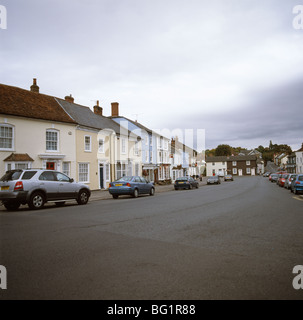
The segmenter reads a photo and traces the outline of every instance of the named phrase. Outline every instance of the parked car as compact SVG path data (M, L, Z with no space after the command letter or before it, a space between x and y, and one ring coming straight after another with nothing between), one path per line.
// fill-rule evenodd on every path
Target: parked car
M269 177L271 173L272 172L265 172L263 175L263 177Z
M224 176L224 181L229 181L227 180L232 181L233 181L233 176L230 174L228 174Z
M290 189L292 193L298 194L299 192L303 192L303 174L297 174L293 179L291 183Z
M116 199L121 195L130 195L136 198L141 194L148 194L152 196L155 194L155 188L153 183L147 181L144 177L136 176L125 176L115 181L110 183L108 191L112 195L114 199Z
M208 186L210 184L220 184L221 182L220 177L218 176L210 176L211 177L208 177L207 182Z
M284 187L285 182L288 177L289 174L281 174L283 175L279 175L279 178L277 183L280 187Z
M290 186L293 179L296 175L297 174L289 174L287 178L286 180L285 178L284 188L289 189L290 189Z
M81 205L85 204L88 202L91 192L88 186L81 183L77 183L61 172L50 170L29 169L25 170L8 170L0 180L0 199L7 210L17 210L21 204L27 204L32 209L41 209L47 201L52 201L59 205L63 205L65 200L74 199Z
M199 188L199 182L192 178L193 177L183 176L185 177L181 177L177 178L174 184L174 188L175 190L184 189L192 189L193 187L198 188Z
M277 182L278 178L278 174L274 173L272 173L269 177L269 181L273 182L271 183Z

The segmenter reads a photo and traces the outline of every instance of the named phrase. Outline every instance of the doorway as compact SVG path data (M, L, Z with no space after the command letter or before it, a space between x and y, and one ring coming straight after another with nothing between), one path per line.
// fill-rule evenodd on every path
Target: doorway
M47 162L46 165L46 169L49 170L55 170L55 162Z
M99 180L100 189L103 189L104 187L104 168L103 164L100 164L99 167L99 176L100 182Z

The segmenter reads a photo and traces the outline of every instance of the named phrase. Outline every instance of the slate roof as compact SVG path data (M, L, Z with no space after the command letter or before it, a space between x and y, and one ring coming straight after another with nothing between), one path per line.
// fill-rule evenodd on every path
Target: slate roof
M255 155L252 155L248 156L220 156L206 157L206 162L220 162L237 161L251 161L256 160L256 156Z
M55 98L50 96L11 86L0 84L0 113L6 115L19 116L29 118L46 120L63 122L68 123L75 124L74 120L70 118L68 114L64 111L56 101Z
M69 102L65 100L57 98L56 100L72 119L80 125L82 126L100 130L107 129L113 130L118 135L120 135L120 125L114 121L107 117L101 116L96 114L88 107ZM137 136L129 131L128 130L128 135L132 135L133 137Z

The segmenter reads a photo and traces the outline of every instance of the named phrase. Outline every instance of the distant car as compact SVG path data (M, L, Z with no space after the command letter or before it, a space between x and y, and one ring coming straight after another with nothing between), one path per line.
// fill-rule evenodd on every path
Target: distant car
M285 182L288 177L288 174L281 174L283 175L279 175L279 178L277 183L280 187L284 187Z
M177 178L174 184L174 188L175 190L184 189L192 189L193 187L198 188L199 188L199 182L192 178L193 177L183 176L185 177L181 177Z
M296 194L303 192L303 174L297 174L293 179L290 188L291 192L292 192Z
M220 184L221 182L220 177L218 176L210 176L211 177L208 177L207 182L208 186L210 184Z
M290 189L290 186L293 179L295 178L296 174L289 174L287 178L286 180L285 178L284 188L289 189Z
M112 195L114 199L116 199L121 195L130 195L135 198L142 194L148 194L152 196L155 194L155 188L153 183L147 181L144 177L138 176L125 176L115 181L110 183L108 191Z
M32 209L41 209L47 201L51 201L56 203L56 205L63 205L66 200L74 199L81 205L85 204L88 202L91 192L88 186L81 183L77 183L61 172L51 170L29 169L24 170L8 170L0 180L0 199L7 210L17 210L21 204L27 204Z
M230 174L228 174L224 176L224 181L229 181L227 180L232 181L233 181L233 176Z
M273 182L271 183L277 182L279 174L278 176L278 174L272 173L269 177L269 181Z
M265 172L263 175L263 177L270 177L268 176L272 173L270 172Z

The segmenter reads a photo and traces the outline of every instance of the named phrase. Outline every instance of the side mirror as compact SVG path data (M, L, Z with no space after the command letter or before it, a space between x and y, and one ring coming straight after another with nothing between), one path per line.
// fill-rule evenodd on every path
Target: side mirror
M68 181L71 183L75 182L74 181L74 179L72 178Z

